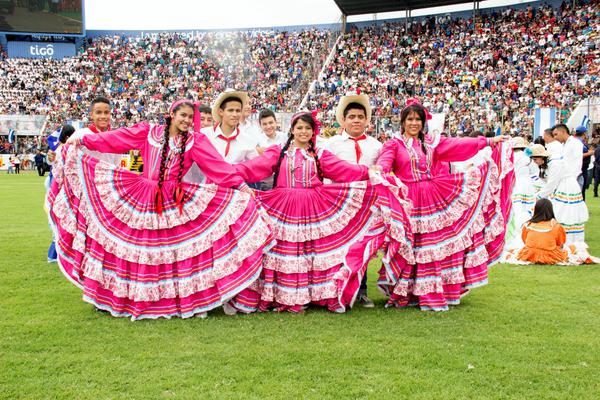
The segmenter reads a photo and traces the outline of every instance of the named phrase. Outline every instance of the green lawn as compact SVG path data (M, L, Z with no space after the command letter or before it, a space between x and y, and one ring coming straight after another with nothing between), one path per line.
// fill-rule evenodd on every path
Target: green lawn
M375 288L376 264L370 271L370 293L378 305L373 311L357 308L341 316L321 310L310 310L305 315L268 314L228 317L216 310L206 319L135 321L99 313L81 299L80 291L65 279L56 265L45 262L50 235L42 207L44 192L42 179L32 174L12 175L0 174L0 256L0 399L145 399L262 398L485 399L600 399L600 266L552 267L494 266L488 286L473 291L462 303L445 314L383 308L384 298ZM600 255L600 200L589 198L591 221L586 228L592 255Z

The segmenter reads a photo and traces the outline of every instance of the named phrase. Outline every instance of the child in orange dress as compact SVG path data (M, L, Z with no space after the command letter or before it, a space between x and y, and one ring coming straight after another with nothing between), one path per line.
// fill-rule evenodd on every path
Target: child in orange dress
M568 253L562 247L566 240L566 233L563 227L556 221L553 210L552 203L547 199L541 199L536 202L533 217L522 227L522 239L525 245L517 254L517 260L526 261L536 264L554 264L566 262L568 259Z

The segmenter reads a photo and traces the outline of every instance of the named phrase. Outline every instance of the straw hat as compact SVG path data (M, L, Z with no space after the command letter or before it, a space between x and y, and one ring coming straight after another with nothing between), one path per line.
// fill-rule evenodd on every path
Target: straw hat
M224 100L231 98L235 98L239 99L242 103L242 110L249 102L249 98L247 93L242 91L237 91L233 89L227 89L219 95L215 101L212 107L212 116L214 120L219 123L221 122L221 117L218 112Z
M511 139L511 144L513 149L523 149L529 147L529 143L528 142L525 138L520 136L516 136Z
M535 144L530 147L531 151L531 153L530 157L548 157L551 155L550 154L543 145L539 144Z
M371 121L371 107L369 101L369 97L365 94L359 94L355 92L350 92L341 98L336 111L336 120L341 126L344 119L344 112L350 103L357 103L363 106L366 110L366 114L367 124Z

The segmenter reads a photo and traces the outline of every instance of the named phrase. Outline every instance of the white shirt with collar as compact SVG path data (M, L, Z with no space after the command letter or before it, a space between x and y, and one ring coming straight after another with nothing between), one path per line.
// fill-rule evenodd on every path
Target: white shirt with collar
M563 145L557 140L555 140L551 142L546 144L545 146L547 150L550 154L550 157L554 159L562 158L563 152Z
M583 157L583 143L578 139L573 136L570 136L564 144L562 153L565 166L564 176L571 176L577 178L581 173Z
M259 145L259 143L263 135L261 128L253 121L247 118L246 120L238 125L240 132L244 133L247 137L254 138Z
M274 136L273 138L269 138L265 133L261 131L261 135L260 137L259 144L258 145L263 148L266 148L271 146L280 144L283 145L285 144L288 138L288 137L285 133L278 131L276 131Z
M224 135L219 124L219 126L209 127L201 129L201 133L205 134L219 153L228 163L233 164L238 163L252 159L258 156L256 148L258 141L256 137L251 137L246 131L239 130L239 134L237 128L233 133L233 135L238 135L230 144L229 153L225 155L227 145L227 141L223 140L219 135Z
M366 139L357 141L361 151L361 156L358 163L356 159L355 143L345 130L340 134L331 138L325 142L323 148L329 151L341 159L354 164L359 164L367 166L371 166L375 164L378 158L383 145L376 139L368 135L364 134Z

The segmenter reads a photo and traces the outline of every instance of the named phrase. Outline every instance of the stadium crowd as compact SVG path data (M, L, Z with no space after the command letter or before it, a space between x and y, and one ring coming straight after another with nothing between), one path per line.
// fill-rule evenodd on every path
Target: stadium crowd
M184 96L210 104L223 89L231 86L251 93L253 109L269 108L279 111L292 111L298 106L312 79L318 72L332 44L333 31L308 29L294 32L264 31L260 32L208 32L189 38L172 32L141 38L115 37L102 37L90 40L86 48L77 57L61 60L4 59L0 63L0 114L46 114L51 117L47 129L54 129L66 120L73 119L86 121L88 100L100 94L110 97L113 103L113 120L118 124L129 124L143 119L156 120L164 112L163 105L177 98Z
M318 78L309 95L308 107L323 110L325 127L334 125L335 105L341 96L352 89L360 89L371 97L377 130L388 132L399 130L399 111L406 97L418 96L432 112L447 112L446 131L452 134L468 134L473 130L490 131L503 124L503 131L515 134L530 134L533 126L533 110L538 107L555 107L561 111L560 119L564 121L578 100L599 93L598 73L600 45L598 33L600 9L598 0L573 9L566 3L558 9L545 6L501 10L478 15L475 24L471 18L453 18L448 15L415 20L410 23L388 23L352 30L339 40L336 55L319 77L319 72L337 35L331 30L308 29L299 31L207 32L192 37L170 33L135 38L114 36L91 39L77 57L61 60L4 59L0 61L0 114L47 114L50 118L46 130L51 131L67 120L81 120L86 124L88 101L98 95L105 95L113 101L113 120L115 125L131 124L141 120L159 120L165 105L180 96L210 104L221 90L231 87L249 92L253 110L267 108L290 113L296 110L314 78Z
M566 3L559 9L544 6L510 9L478 15L475 25L472 19L454 19L449 16L437 16L410 23L387 23L349 32L338 44L337 55L319 78L309 102L310 106L325 109L329 121L334 121L336 101L350 89L360 89L371 96L374 114L382 123L386 130L398 130L399 121L398 114L406 97L417 96L433 111L447 113L446 127L449 132L464 133L474 129L492 130L501 124L505 126L504 132L531 133L533 129L533 110L538 107L555 107L561 110L561 119L565 119L579 100L592 94L598 95L600 83L597 78L600 63L599 3L594 1L572 11Z

